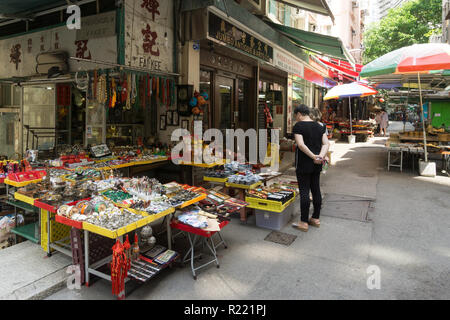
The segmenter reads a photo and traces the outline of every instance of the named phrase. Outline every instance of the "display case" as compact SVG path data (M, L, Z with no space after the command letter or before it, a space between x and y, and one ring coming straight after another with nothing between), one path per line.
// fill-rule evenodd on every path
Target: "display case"
M106 124L106 143L109 145L113 144L113 145L117 146L132 145L136 145L140 137L144 137L144 133L145 127L143 124Z

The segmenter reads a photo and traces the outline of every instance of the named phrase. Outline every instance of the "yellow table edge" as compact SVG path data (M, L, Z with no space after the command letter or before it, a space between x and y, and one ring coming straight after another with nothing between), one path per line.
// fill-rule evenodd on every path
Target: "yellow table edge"
M15 187L23 187L30 184L35 183L42 181L42 179L30 180L31 181L17 182L13 181L6 178L5 177L4 183Z
M261 181L258 182L251 185L245 185L237 184L226 182L225 185L227 187L237 188L244 189L253 189L263 184L262 183Z

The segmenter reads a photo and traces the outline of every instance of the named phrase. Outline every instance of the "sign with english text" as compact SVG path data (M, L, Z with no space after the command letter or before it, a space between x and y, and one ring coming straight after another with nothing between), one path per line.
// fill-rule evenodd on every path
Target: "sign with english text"
M173 72L173 0L127 0L125 8L125 64L146 69L159 72Z
M235 48L255 57L270 63L273 63L273 48L263 41L244 31L209 11L208 36L213 39Z
M300 77L303 77L304 73L304 66L301 62L294 58L276 49L274 49L274 66L280 69L289 73L290 74L296 75Z

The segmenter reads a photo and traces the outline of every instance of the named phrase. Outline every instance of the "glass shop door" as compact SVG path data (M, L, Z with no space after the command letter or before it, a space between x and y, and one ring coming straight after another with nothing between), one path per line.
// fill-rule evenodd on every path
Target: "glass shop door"
M234 81L233 79L220 76L217 76L216 81L216 103L215 108L216 120L215 118L216 127L225 133L225 129L233 129L234 127L233 117L234 105Z

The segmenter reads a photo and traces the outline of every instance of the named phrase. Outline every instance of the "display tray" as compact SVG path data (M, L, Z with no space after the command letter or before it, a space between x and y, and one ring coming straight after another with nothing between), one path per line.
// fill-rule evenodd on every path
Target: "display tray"
M226 182L225 185L227 187L235 188L246 189L253 189L263 184L261 183L263 182L259 181L251 185L245 185L232 183Z
M198 202L206 198L207 196L206 194L202 194L197 197L186 202L176 207L176 208L181 209L186 207L190 205Z
M141 283L146 282L154 277L158 274L168 266L180 256L177 252L170 260L163 264L159 264L153 261L142 255L141 254L139 258L139 262L134 261L131 263L131 267L128 273L128 278Z
M296 198L295 193L293 197L290 200L283 204L282 202L257 198L246 196L244 200L250 204L246 207L248 208L257 209L274 212L280 213L284 211Z
M114 160L115 160L119 157L108 157L104 159L94 159L95 164L96 163L98 163Z
M161 218L174 212L175 210L176 209L172 207L164 211L154 214L150 214L144 211L134 209L130 208L127 209L128 211L145 216L148 216L149 219L147 220L148 222L146 224L157 220Z
M203 179L205 181L216 182L223 183L227 182L228 178L229 177L223 178L212 177L204 176Z
M37 199L29 197L18 192L15 192L14 194L14 198L17 200L27 203L34 206L35 200Z
M6 178L5 177L4 183L18 188L26 186L30 184L35 183L42 181L42 179L31 180L27 181L19 182L13 181Z
M100 193L103 198L108 201L112 202L115 206L123 208L129 208L130 205L119 202L116 202L112 200L112 199L105 195L105 193L112 190L113 189L106 189L100 192ZM124 201L134 198L129 193L130 197L124 200L122 201Z
M61 176L61 178L63 181L72 182L84 182L90 180L101 180L101 177L87 177L80 180L74 180L67 177L73 174L69 174L67 175ZM98 169L96 168L96 170L100 170Z
M83 229L88 231L94 233L113 239L115 239L125 234L133 231L153 221L151 216L145 217L144 215L142 219L136 222L120 228L115 230L111 230L92 224L87 222L83 222Z

